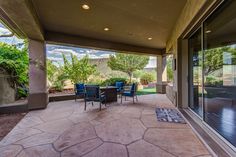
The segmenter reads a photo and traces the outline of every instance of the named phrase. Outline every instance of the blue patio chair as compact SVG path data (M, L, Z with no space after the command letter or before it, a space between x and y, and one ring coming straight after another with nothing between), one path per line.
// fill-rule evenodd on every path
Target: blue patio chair
M133 103L135 103L134 99L135 99L136 96L136 101L138 101L138 99L136 93L136 88L137 90L136 85L134 82L131 86L126 86L125 85L124 90L121 95L121 104L122 102L122 97L125 96L125 101L126 99L126 97L132 97L133 99Z
M87 102L92 102L92 106L93 104L93 102L99 102L100 104L100 109L101 111L101 107L102 103L104 103L106 107L106 97L104 91L102 94L100 91L100 87L97 85L86 85L85 88L85 98L84 96L85 105L84 110L86 110Z
M78 96L81 98L83 98L85 93L85 85L82 83L78 83L76 84L75 85L75 89L74 87L75 91L75 101L76 101Z
M117 89L117 93L120 94L123 92L124 84L124 82L116 82L116 84L115 85Z

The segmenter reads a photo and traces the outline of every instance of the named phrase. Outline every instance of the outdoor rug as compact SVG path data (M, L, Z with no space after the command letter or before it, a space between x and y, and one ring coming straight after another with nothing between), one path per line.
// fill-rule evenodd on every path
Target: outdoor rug
M157 120L163 122L181 123L185 124L186 123L184 119L180 113L175 109L165 108L156 108L156 110Z

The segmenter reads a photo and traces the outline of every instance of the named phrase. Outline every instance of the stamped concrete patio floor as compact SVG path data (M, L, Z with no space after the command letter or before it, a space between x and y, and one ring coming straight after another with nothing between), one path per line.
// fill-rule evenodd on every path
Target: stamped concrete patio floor
M88 105L89 106L86 112L83 110L84 104L82 100L72 101L53 102L48 105L47 109L29 112L5 138L0 143L0 157L53 157L75 157L79 156L88 157L173 157L177 156L182 157L211 157L210 153L194 133L188 124L179 124L158 122L155 113L155 107L164 107L175 108L165 95L156 95L139 96L139 103L133 104L131 100L126 101L122 104L116 103L110 104L105 108L104 106L101 112L98 110L99 106L95 102L94 106Z

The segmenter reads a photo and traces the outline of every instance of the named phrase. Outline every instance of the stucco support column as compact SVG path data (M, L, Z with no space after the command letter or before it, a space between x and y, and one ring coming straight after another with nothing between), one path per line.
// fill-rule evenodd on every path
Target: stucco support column
M28 103L28 107L30 110L37 109L42 109L47 107L48 101L47 82L46 60L46 55L45 42L43 41L38 41L29 39L29 57L30 61L29 70L29 92Z
M166 58L166 56L160 56L162 55L158 56L157 57L157 84L156 89L157 93L160 93L165 94L166 92L167 76Z

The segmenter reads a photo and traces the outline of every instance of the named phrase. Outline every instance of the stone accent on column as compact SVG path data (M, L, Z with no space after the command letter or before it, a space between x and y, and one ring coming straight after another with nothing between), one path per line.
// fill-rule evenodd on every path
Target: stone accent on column
M164 56L157 56L157 80L156 89L157 93L161 93L164 94L166 93L167 77L167 72L166 61L166 57Z
M30 60L29 71L29 89L28 106L29 110L46 108L48 103L47 81L46 61L46 52L45 45L44 41L39 41L29 39L29 56Z

